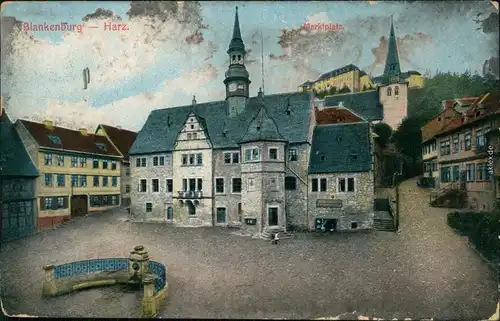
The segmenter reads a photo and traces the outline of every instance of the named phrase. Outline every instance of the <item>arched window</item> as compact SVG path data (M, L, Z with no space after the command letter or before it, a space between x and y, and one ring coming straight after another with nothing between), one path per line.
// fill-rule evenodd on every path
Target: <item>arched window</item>
M241 55L238 55L238 62L242 61L241 60Z
M392 95L392 91L391 87L388 87L387 90L387 96L391 96Z
M173 209L172 207L168 207L167 212L167 220L172 220L173 218Z
M233 55L232 58L232 62L235 62L236 60L236 55Z
M395 93L394 91L396 97L397 96L399 95L399 86L395 86Z

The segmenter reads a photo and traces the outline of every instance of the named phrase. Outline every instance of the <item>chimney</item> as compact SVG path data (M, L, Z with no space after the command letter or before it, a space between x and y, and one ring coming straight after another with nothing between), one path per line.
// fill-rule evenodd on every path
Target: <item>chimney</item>
M263 98L263 94L261 86L259 89L258 95L256 95L260 98Z
M194 95L193 94L192 104L193 106L197 104L195 103L197 103Z
M338 104L339 107L344 107L343 102L344 101L340 101Z
M79 130L82 135L84 136L88 136L88 132L86 128L80 128Z
M55 126L54 125L53 121L49 120L44 120L43 123L44 124L46 128L51 129Z

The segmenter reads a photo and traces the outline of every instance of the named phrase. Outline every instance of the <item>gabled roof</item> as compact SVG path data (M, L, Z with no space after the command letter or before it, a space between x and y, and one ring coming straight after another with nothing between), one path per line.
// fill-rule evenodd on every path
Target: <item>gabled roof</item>
M379 95L377 90L371 90L367 91L353 93L341 94L332 96L328 96L324 98L325 107L332 106L337 106L341 105L368 121L381 120L383 119L383 109L379 99Z
M1 168L0 172L1 176L15 176L36 177L40 175L31 160L19 136L7 114L3 111L0 121L0 168Z
M48 127L41 123L19 119L18 121L25 127L41 148L46 148L64 151L116 157L121 157L120 152L113 147L105 136L96 135L91 133L84 135L79 131L57 126Z
M206 103L198 103L194 106L189 105L156 110L152 111L138 135L129 153L134 154L145 154L172 151L176 138L184 123L187 115L192 111L198 116L205 120L207 130L214 148L221 149L238 148L238 143L247 131L249 123L261 109L258 101L259 97L252 97L247 100L246 108L241 114L232 118L228 117L228 108L226 100ZM309 120L312 102L312 94L308 92L294 92L265 96L266 109L269 114L276 122L279 131L289 143L302 143L308 141ZM286 113L288 108L290 112Z
M315 126L313 137L313 141L311 149L309 167L309 174L332 173L365 172L371 170L372 163L370 144L370 130L369 123L336 124Z
M124 157L125 160L128 160L128 153L134 142L137 136L137 133L132 131L120 128L102 124L99 124L97 129L102 128L110 140Z
M351 64L332 70L321 75L316 81L320 81L328 79L339 75L342 74L355 70L361 71L358 67L352 64Z
M340 123L347 123L360 122L365 121L357 115L351 111L345 108L339 107L331 107L329 108L324 108L320 109L315 107L315 117L317 125L322 125Z
M238 143L245 143L259 141L287 141L281 134L275 121L269 114L267 111L263 97L258 102L260 105L260 110L256 115L250 122L246 133L241 139Z
M460 106L466 105L470 105L474 103L478 98L479 97L466 97L464 98L452 99L448 100L444 100L442 103L444 108L452 108L456 106L457 103Z
M424 125L421 130L422 134L422 141L423 143L435 137L439 133L456 121L460 121L462 114L454 109L452 105L447 105L449 106L442 111L436 116Z

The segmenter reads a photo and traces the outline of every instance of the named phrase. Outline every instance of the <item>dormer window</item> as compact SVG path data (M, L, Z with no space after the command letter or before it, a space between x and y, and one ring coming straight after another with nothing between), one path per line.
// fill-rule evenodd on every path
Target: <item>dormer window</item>
M103 151L107 151L107 148L105 144L100 143L96 143L96 146Z
M61 141L59 137L57 136L52 135L48 135L49 140L50 139L53 144L57 145L61 145Z

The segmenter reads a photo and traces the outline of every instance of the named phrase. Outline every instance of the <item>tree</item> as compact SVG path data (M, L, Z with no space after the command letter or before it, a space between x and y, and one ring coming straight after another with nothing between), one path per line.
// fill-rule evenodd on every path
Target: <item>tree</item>
M379 136L378 140L381 146L383 147L387 146L387 144L389 141L392 135L392 129L388 124L384 123L379 123L374 126L374 132Z
M333 86L328 90L328 94L331 95L335 95L337 92L337 88L334 86Z
M423 121L421 117L407 117L402 122L392 136L398 151L406 159L404 165L406 174L410 174L408 177L420 174L421 170L420 162L421 154L421 149L420 147L422 142L421 133L421 129Z
M352 92L351 91L345 84L344 87L338 91L339 94L348 93Z

